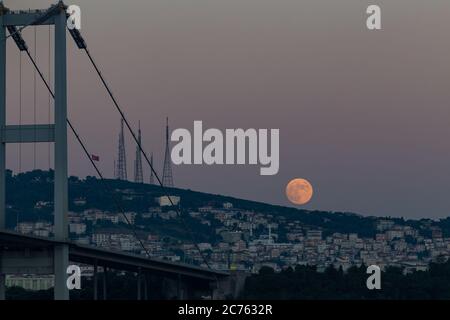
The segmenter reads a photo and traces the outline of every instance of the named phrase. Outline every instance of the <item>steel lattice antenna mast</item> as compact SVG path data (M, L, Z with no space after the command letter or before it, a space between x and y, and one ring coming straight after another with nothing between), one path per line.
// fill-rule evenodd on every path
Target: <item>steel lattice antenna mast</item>
M169 147L169 131L168 118L166 118L166 138L165 155L163 171L163 175L162 182L163 186L168 187L172 187L174 186L173 182L173 178L171 165L171 161Z
M141 153L138 145L136 148L136 153L134 177L134 182L139 183L143 183L143 175L142 162ZM138 137L138 142L140 146L141 144L141 135L140 122L139 120Z
M124 131L124 122L122 118L121 123L121 130L119 134L118 156L117 167L116 174L117 174L116 178L120 180L127 180L127 175L126 154L125 146Z
M153 170L150 170L150 184L154 184L154 177ZM151 155L150 162L152 167L154 168L153 161L153 153L151 153Z

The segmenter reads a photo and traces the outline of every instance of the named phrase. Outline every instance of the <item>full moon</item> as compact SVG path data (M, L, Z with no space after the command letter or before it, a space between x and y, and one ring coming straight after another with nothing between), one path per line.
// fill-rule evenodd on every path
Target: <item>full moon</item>
M313 190L312 186L308 181L304 179L297 178L290 181L286 187L286 195L289 200L294 204L299 205L303 205L307 203L311 200L313 194Z

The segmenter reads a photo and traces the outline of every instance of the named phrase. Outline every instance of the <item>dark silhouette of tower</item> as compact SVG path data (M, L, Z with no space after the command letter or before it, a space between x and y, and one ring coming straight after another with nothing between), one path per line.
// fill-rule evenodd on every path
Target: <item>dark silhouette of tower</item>
M140 144L136 146L136 154L134 166L134 182L139 183L143 183L143 177L142 160L139 145L141 145L141 135L140 122L139 120L138 137L138 144Z
M150 184L154 184L154 175L153 170L150 170ZM154 170L153 159L153 153L151 153L151 158L150 160L151 166Z
M127 175L126 154L125 146L124 131L124 122L122 118L121 121L121 130L119 134L118 154L118 158L116 172L116 178L120 180L127 180Z
M173 182L173 178L171 165L171 161L169 147L169 133L168 118L166 118L166 139L165 154L163 172L162 182L163 186L168 187L172 187L174 186Z

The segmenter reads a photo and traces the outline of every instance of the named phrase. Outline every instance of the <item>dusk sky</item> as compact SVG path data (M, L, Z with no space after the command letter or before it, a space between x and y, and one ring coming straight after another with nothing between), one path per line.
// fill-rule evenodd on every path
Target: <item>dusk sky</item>
M193 120L202 120L204 128L280 128L280 172L274 176L259 176L259 166L173 166L174 182L177 187L290 206L285 194L286 184L293 178L304 178L311 182L315 192L311 202L300 208L354 212L366 215L435 218L450 215L450 69L450 2L446 0L338 0L126 0L69 0L65 3L79 5L82 12L82 32L93 55L131 122L136 126L141 121L144 150L154 153L156 168L161 175L163 165L165 116L169 117L171 129L182 128L192 130ZM117 155L119 117L84 53L78 50L68 34L69 115L91 152L100 156L99 165L106 176L113 177L113 162ZM19 53L13 42L8 39L8 122L19 123ZM33 68L23 54L23 123L33 123ZM70 173L78 176L95 175L70 132ZM37 28L37 62L48 73L48 26ZM382 31L367 31L365 9L371 4L379 4L382 11ZM48 95L38 80L37 123L47 123ZM4 4L12 9L45 8L56 1L6 0ZM33 169L33 146L22 146L22 170ZM18 171L18 146L8 146L8 168ZM132 178L135 147L127 133L128 176ZM48 168L48 146L38 145L38 168ZM29 27L23 33L32 52L34 47L34 27ZM149 180L149 168L144 164L145 180Z

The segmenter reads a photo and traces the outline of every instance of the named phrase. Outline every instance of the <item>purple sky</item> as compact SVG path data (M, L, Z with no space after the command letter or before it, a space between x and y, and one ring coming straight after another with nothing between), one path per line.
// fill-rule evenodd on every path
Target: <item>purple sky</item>
M181 166L173 168L175 186L285 205L289 205L283 190L291 178L299 177L308 179L316 190L312 201L303 208L356 212L368 215L386 215L412 217L444 217L450 213L450 115L450 41L448 37L448 24L450 20L450 2L409 0L301 0L154 0L150 1L74 0L66 3L80 5L82 12L82 31L91 50L131 121L136 124L140 119L143 132L143 143L147 152L154 152L157 169L162 172L164 125L165 116L169 116L172 128L192 128L193 120L202 120L205 128L280 128L280 173L275 176L259 176L259 166ZM101 157L100 167L108 176L112 176L116 155L119 118L83 53L70 41L68 46L69 94L69 114L82 136L90 138L87 143L90 150ZM18 123L18 51L10 40L8 46L8 121ZM23 56L23 123L33 122L33 75L31 65ZM70 173L80 176L92 175L93 171L70 134ZM37 60L44 70L48 70L48 26L37 28ZM365 9L371 3L382 7L382 31L368 31L365 27ZM12 9L47 8L53 1L7 0L4 4ZM38 83L37 109L39 123L47 122L48 98L42 84ZM23 145L22 170L33 169L33 148ZM8 146L8 167L18 169L18 147ZM38 145L38 167L48 168L47 145ZM127 135L128 174L131 178L135 149ZM34 28L27 28L23 35L33 50ZM145 165L145 175L148 180L149 170Z

